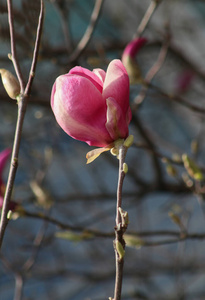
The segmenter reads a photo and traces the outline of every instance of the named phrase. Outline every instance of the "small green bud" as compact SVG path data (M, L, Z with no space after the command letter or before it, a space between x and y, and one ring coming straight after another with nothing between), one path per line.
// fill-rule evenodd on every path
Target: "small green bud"
M183 154L182 156L182 160L184 164L184 166L187 171L187 172L191 178L196 179L194 180L200 181L204 180L204 177L201 171L197 165L196 165L194 161L189 158L187 154Z
M128 165L125 163L123 163L123 171L126 175L128 172Z
M18 81L14 75L9 71L5 69L0 69L0 72L2 80L3 85L8 95L11 99L16 99L17 97L20 93L20 85Z
M181 222L180 217L176 214L174 212L170 211L168 214L171 219L176 225L181 226Z
M166 167L167 173L171 176L176 177L177 173L176 167L175 169L171 164L168 164Z
M131 147L134 141L134 136L133 135L129 135L124 142L123 145L128 148Z
M121 243L117 240L116 243L116 249L119 256L119 259L122 260L125 254L125 251Z

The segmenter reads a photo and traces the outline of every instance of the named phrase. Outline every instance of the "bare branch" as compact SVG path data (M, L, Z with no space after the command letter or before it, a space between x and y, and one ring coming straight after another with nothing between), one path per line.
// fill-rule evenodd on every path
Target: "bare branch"
M22 73L20 67L16 54L16 45L14 28L13 17L13 13L12 0L7 0L8 14L9 28L10 32L11 50L11 59L13 63L16 74L21 88L21 93L25 92L24 91L24 85Z
M91 16L90 23L87 28L87 29L84 34L84 35L78 44L76 48L69 58L69 63L70 63L78 59L78 58L84 50L88 44L91 38L98 21L100 14L104 1L105 0L96 0L94 8Z
M146 28L150 20L159 4L161 0L151 0L151 2L146 12L145 13L145 14L139 25L136 33L133 38L136 38L142 35Z
M0 248L1 248L5 231L7 226L8 222L7 214L9 210L9 206L12 192L15 178L18 165L18 158L23 126L28 100L28 94L30 90L34 75L40 41L43 19L43 15L44 7L43 0L41 0L41 9L39 18L39 22L37 32L36 42L34 50L34 54L32 63L31 67L30 76L25 91L23 89L23 82L19 76L19 78L21 83L21 87L23 92L19 97L18 102L18 113L14 140L13 147L12 156L9 173L4 199L2 210L0 226ZM8 0L8 11L10 21L13 18L11 1ZM15 39L13 33L13 27L11 30L11 44L13 48L14 54L15 55ZM18 64L15 56L14 56L13 60L17 69L16 71L19 72ZM12 22L10 26L14 26Z

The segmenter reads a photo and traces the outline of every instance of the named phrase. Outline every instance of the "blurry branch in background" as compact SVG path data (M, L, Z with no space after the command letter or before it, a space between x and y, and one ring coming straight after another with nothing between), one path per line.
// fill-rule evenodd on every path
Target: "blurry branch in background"
M164 186L163 177L162 173L163 174L159 159L158 158L156 154L155 156L156 148L156 144L153 140L151 136L148 131L144 128L144 126L139 117L136 112L134 115L133 113L133 118L132 120L143 139L145 140L149 148L150 150L151 148L151 154L156 175L156 182L157 186Z
M205 114L205 108L189 102L181 96L174 93L168 93L161 88L152 84L152 80L157 74L163 66L165 62L168 52L170 51L186 64L203 80L205 80L205 73L192 63L190 61L182 52L171 44L169 32L163 44L162 43L160 52L159 53L157 61L154 64L147 73L145 77L143 85L139 93L134 100L134 104L132 108L136 110L138 107L144 100L148 91L148 89L156 91L157 96L162 96L171 100L193 111L201 114Z
M170 100L175 102L185 107L186 107L192 111L198 113L203 114L201 115L205 114L205 107L203 107L193 104L189 102L185 99L182 97L175 94L168 93L163 90L160 88L152 84L150 84L150 88L157 92L158 97L159 95L169 99Z
M73 48L73 44L72 37L70 29L70 25L69 27L68 24L67 19L69 15L69 11L66 6L66 3L62 1L51 0L51 1L59 14L62 28L63 33L65 42L65 46L68 53L69 54L70 54Z
M7 0L8 10L8 14L10 30L11 46L11 56L14 66L21 88L21 92L17 99L18 108L18 112L16 128L14 140L13 145L13 149L11 162L5 195L2 210L0 228L0 249L2 244L4 235L8 222L7 215L15 178L18 165L18 158L21 138L23 125L28 101L31 88L32 84L34 78L40 44L40 42L42 31L44 15L44 5L43 0L40 1L41 5L39 16L39 21L37 29L36 39L34 48L32 64L31 65L28 81L25 90L22 76L16 55L16 44L14 30L13 19L12 0Z
M82 38L78 44L76 48L71 54L69 58L69 64L72 63L77 60L88 44L91 38L98 21L100 14L104 1L105 0L96 0L94 8L90 19L90 23L87 28Z
M146 12L139 25L136 33L133 38L136 38L141 36L145 30L150 20L159 4L162 0L151 0L151 2Z
M136 246L141 247L157 246L181 242L187 240L205 240L205 233L192 232L192 233L171 230L139 231L130 231L128 230L125 236L126 243L128 247L132 247L137 248ZM61 238L70 239L72 233L72 237L76 236L76 238L83 240L98 238L114 238L114 232L105 232L93 229L77 226L70 225L60 221L47 215L40 213L32 213L25 210L21 216L22 217L26 217L44 221L54 225L61 229L65 230L56 235ZM34 242L34 247L40 247L44 234L41 230L37 235ZM23 268L25 271L28 266L33 265L34 259L36 255L34 251L34 256L31 256L25 264ZM149 241L148 238L155 238L158 236L159 240Z
M23 295L23 290L25 278L29 273L34 265L36 261L37 257L38 254L42 245L47 227L47 222L44 221L43 225L42 226L36 236L33 242L33 244L30 256L28 258L22 266L22 267L18 272L18 273L13 272L15 277L15 287L14 300L21 300ZM5 258L1 259L4 260Z
M164 43L163 43L158 56L157 60L147 73L144 80L145 83L141 90L137 96L134 100L134 109L137 109L138 107L143 101L146 96L146 93L149 88L149 86L151 82L155 75L159 72L163 65L166 59L169 47L170 39L169 33L167 33L167 37L165 39Z
M0 258L3 265L6 270L14 276L15 280L15 283L14 298L12 299L16 300L20 300L22 299L23 285L24 284L23 279L21 273L16 270L15 271L15 267L13 267L12 263L9 262L4 255L0 253Z

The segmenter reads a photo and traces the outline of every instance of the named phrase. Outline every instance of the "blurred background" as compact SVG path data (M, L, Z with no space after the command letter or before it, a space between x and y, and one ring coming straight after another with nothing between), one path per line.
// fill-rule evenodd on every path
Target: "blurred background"
M115 261L113 249L118 162L110 153L104 153L93 163L86 165L86 153L92 149L87 144L74 140L65 134L56 122L50 107L50 95L52 86L57 76L67 73L75 64L91 69L98 67L105 69L112 58L121 58L125 46L134 38L141 36L147 39L146 45L142 47L136 57L141 74L130 87L130 101L133 114L130 130L136 140L129 150L126 159L129 169L123 185L123 209L128 211L130 221L125 238L127 244L125 260L122 299L171 300L194 300L205 299L205 241L205 228L204 204L205 182L204 178L199 179L194 175L205 171L204 142L205 98L205 1L175 0L150 1L130 0L95 1L91 0L46 0L44 27L37 68L26 115L20 152L19 165L12 197L24 211L13 212L6 233L0 257L0 300L7 300L57 300L103 300L113 296L115 273ZM40 2L36 0L15 0L13 4L18 59L26 82L29 74L40 7ZM12 148L17 114L17 105L7 95L0 82L0 152L6 148ZM6 0L0 0L0 68L8 69L14 74L12 63L8 58L10 51L10 41ZM9 163L4 173L5 184L8 174ZM188 155L188 160L183 160L184 154Z

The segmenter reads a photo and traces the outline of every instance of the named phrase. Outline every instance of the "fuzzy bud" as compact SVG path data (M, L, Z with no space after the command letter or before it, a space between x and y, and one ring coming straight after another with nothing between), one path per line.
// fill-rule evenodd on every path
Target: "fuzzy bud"
M9 71L5 69L0 69L0 72L2 80L3 85L9 97L13 99L17 99L16 98L20 93L20 85L18 81L14 75Z

